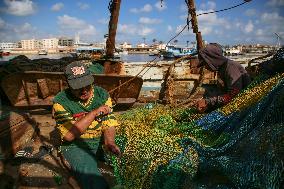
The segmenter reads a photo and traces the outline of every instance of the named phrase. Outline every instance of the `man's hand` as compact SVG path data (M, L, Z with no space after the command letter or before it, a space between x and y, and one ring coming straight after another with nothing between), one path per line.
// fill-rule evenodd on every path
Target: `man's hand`
M119 157L121 154L119 147L113 142L108 143L108 141L105 145L107 151L108 151Z
M119 147L115 144L115 127L111 127L107 128L104 132L104 142L106 150L118 156L118 158L121 154Z
M96 112L97 116L100 115L106 115L112 112L112 110L109 106L105 105L100 106L97 110L96 108Z
M207 103L205 99L201 99L197 101L195 105L196 109L200 112L202 113L206 111L207 109Z

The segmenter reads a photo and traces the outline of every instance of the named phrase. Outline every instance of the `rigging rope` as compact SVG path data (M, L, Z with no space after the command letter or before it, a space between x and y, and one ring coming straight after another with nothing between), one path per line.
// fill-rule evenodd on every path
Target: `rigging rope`
M214 11L201 13L196 15L197 17L203 15L211 14L225 11L238 7L244 5L244 4L249 2L250 1L246 1L241 3L228 8L218 10ZM167 46L169 42L170 44L170 42L181 34L188 25L189 28L189 24L192 20L191 18L189 21L189 12L187 18L187 23L183 28L177 35L172 38L171 39L167 44ZM186 3L189 10L189 7L188 0L185 0Z
M123 83L109 91L107 92L111 93L122 86L123 86L130 82L136 78L148 67L148 69L144 74L143 72L142 76L153 66L157 64L150 64L153 62L158 58L156 56L153 60L149 61L141 71L132 78ZM214 11L202 13L201 13L195 16L199 16L204 15L220 12L221 12L235 8L245 4L246 3L250 2L249 1L245 1L242 3L238 4L231 7ZM184 31L186 27L189 27L189 23L193 22L192 21L192 19L189 20L189 12L188 10L187 23L184 27L183 27L181 31L173 37L167 42L166 47L167 47L170 42L177 37ZM191 92L189 97L192 96L202 80L203 80L203 74L204 76L203 69L201 68L200 78L199 78L198 82L195 86L193 90ZM113 7L113 0L110 0L108 8L110 12L112 11ZM180 58L178 59L171 64L174 64L185 59L185 58ZM184 0L187 5L187 6L189 10L189 5L188 0ZM164 0L161 0L161 6L163 2L163 1ZM186 56L186 59L187 58L192 56Z

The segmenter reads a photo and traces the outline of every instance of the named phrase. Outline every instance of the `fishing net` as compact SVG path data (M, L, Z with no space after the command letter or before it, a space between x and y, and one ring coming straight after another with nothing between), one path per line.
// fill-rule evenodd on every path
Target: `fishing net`
M277 189L284 185L284 159L284 73L276 73L272 76L262 72L247 89L243 91L232 101L227 105L208 114L199 114L193 109L172 108L160 105L148 106L131 110L119 116L121 126L118 130L116 141L123 153L120 158L112 156L111 160L116 178L118 183L128 189L144 189L148 188L161 189L196 188L273 188ZM283 63L283 51L279 59L274 59L272 63Z

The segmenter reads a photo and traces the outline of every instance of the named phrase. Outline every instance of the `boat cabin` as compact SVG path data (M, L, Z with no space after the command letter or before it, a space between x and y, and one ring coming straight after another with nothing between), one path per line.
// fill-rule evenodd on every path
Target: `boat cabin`
M190 55L192 55L196 53L198 51L194 48L186 47L168 46L167 46L165 51L162 54L164 58L179 58L183 56Z
M85 47L77 47L76 49L76 53L75 51L76 56L86 58L99 58L104 54L104 50L103 48L87 46L83 46Z

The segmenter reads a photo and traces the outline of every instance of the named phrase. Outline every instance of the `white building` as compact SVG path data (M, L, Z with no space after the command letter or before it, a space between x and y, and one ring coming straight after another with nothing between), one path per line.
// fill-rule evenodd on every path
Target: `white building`
M241 51L239 49L235 48L227 48L229 49L225 49L225 54L230 55L237 55L241 54Z
M0 49L11 49L18 48L18 43L7 42L3 42L1 43L0 44Z
M30 40L21 40L21 45L22 49L27 49L31 50L38 49L42 48L42 44L40 40L32 39L28 39Z
M41 42L42 46L39 48L46 49L54 49L58 48L59 39L57 38L51 38L47 39L42 39Z
M120 43L119 48L123 49L132 48L132 45L126 42L125 42L121 44Z
M137 44L137 47L140 48L144 48L148 47L148 45L144 43L140 43L142 44Z
M158 44L157 47L157 49L162 50L166 49L166 44Z

